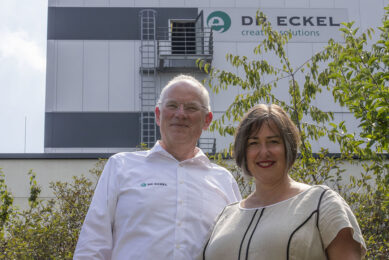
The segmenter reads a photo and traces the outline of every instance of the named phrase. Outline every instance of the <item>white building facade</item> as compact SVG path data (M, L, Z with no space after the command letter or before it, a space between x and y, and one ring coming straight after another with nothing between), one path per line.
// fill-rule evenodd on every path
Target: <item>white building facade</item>
M294 37L287 47L289 59L294 67L300 65L326 45L329 39L342 40L338 30L340 22L355 21L355 26L363 30L380 25L387 1L381 0L190 0L49 0L47 46L47 65L45 127L45 154L0 154L0 166L5 174L8 187L15 196L15 203L23 208L27 207L29 185L27 173L30 169L37 173L37 181L42 187L41 197L50 199L53 195L49 187L49 181L70 181L73 175L88 174L88 170L93 168L98 158L107 158L113 153L133 150L141 143L147 143L150 147L160 136L153 117L153 110L160 91L171 78L180 73L190 74L201 80L208 76L195 67L195 61L199 58L211 62L215 68L241 73L226 62L225 55L229 53L275 62L273 55L254 56L253 49L264 36L255 22L255 14L259 7L279 32L291 31ZM322 92L314 104L324 111L334 111L335 123L345 121L350 131L358 132L358 123L351 114L334 102L330 93ZM244 93L238 88L231 88L227 91L216 94L211 91L211 107L216 119L220 117L237 94ZM199 145L207 152L223 151L234 138L221 136L212 132L204 132ZM340 151L336 145L324 138L312 144L315 152L321 147L327 147L332 154ZM288 83L285 79L276 90L277 97L288 101ZM345 163L346 175L359 175L358 166ZM297 79L304 78L301 73Z
M152 0L49 0L48 23L45 134L45 153L113 153L132 150L144 142L150 146L160 137L154 120L153 110L160 91L171 78L180 73L188 73L201 80L208 76L197 68L194 61L199 58L211 62L214 67L240 73L225 61L225 55L229 53L246 56L250 59L265 59L271 62L276 60L270 55L264 54L260 57L254 55L253 50L263 38L263 33L255 23L255 15L258 8L265 13L275 29L281 32L291 31L294 36L286 49L293 66L297 67L325 46L330 38L341 40L339 29L341 22L355 21L362 31L379 25L383 16L385 0L334 0L330 1L308 0L297 0L293 1L279 0L174 1ZM322 92L314 103L322 110L335 112L335 122L345 121L351 131L358 131L358 123L351 114L334 102L330 93ZM243 93L239 88L231 88L227 91L216 94L211 91L211 107L216 119L220 117L237 94ZM220 151L228 146L233 137L220 137L217 133L205 132L199 145L209 152ZM318 151L320 147L327 147L331 153L337 153L339 148L324 138L313 145L314 151ZM289 100L287 78L276 91L276 95L283 100ZM304 75L300 74L298 78L303 79Z

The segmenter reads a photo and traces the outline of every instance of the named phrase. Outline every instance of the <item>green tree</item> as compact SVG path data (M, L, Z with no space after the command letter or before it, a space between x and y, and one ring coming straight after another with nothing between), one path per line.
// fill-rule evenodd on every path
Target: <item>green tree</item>
M5 237L6 232L5 232L4 228L7 224L8 223L10 214L12 214L12 210L13 200L12 194L8 191L7 186L5 183L5 177L3 172L0 167L0 252L6 251L5 250L6 246Z
M4 182L4 176L0 175L0 184L2 215L0 245L0 259L72 259L74 250L77 242L80 230L89 206L95 187L96 182L84 176L78 177L74 176L72 182L59 182L51 183L49 187L53 190L54 198L47 201L39 200L39 195L41 190L35 179L35 174L30 170L30 187L29 208L26 210L20 210L12 206L12 195L8 192ZM97 180L101 173L106 160L100 160L97 164L95 168L90 171Z
M389 7L385 7L386 12L378 41L371 45L368 40L374 30L358 35L358 29L353 29L353 23L344 24L341 30L344 35L345 43L337 43L330 39L327 47L297 67L292 67L285 48L292 35L283 35L272 29L271 24L265 19L258 19L266 16L262 13L257 12L257 19L265 35L264 39L254 50L254 54L259 58L251 60L244 56L226 54L226 60L235 68L243 72L239 74L215 68L206 63L199 61L198 66L211 76L205 81L215 93L230 88L242 88L246 94L239 94L219 120L213 122L210 130L216 130L222 135L234 135L235 126L242 116L246 112L254 105L261 102L278 104L288 112L300 131L302 144L300 150L301 154L291 171L291 176L297 180L312 184L326 183L335 188L348 201L357 217L368 246L367 258L389 258L388 208L389 194L388 164L386 157L388 150L388 120L389 38ZM331 91L335 101L349 110L360 122L361 134L348 133L345 122L337 124L332 123L334 116L332 112L322 111L312 103L322 90ZM322 148L318 154L312 153L311 143L325 136L338 145L341 152L338 158L327 156L327 150ZM363 168L360 178L351 177L349 185L342 185L342 163L348 161L355 164L357 157ZM279 81L289 79L288 87L290 98L290 102L278 98L274 93L275 89L281 87ZM278 61L276 66L260 58L263 52L274 54ZM304 75L304 80L297 80L298 73Z
M389 230L389 188L388 161L384 154L388 155L389 133L389 21L389 6L387 6L382 26L378 28L380 32L380 36L376 42L370 45L369 44L373 30L370 29L358 36L358 28L354 29L352 23L345 24L341 30L344 34L345 44L330 41L324 53L330 57L330 62L327 68L320 74L320 83L331 85L334 98L342 105L348 108L360 122L359 127L361 131L358 137L348 138L347 142L342 142L342 152L352 154L364 160L362 164L364 171L360 180L353 178L351 184L347 188L352 191L359 187L359 192L352 192L343 194L353 206L370 249L369 255L376 257L388 258L389 254L389 234L383 230ZM374 178L373 183L370 178Z

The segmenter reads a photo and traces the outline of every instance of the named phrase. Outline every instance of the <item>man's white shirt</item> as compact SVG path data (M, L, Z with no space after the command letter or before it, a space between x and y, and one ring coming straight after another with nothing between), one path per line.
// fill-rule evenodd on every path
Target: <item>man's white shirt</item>
M215 219L226 205L240 200L241 196L235 179L227 170L210 162L199 148L194 158L179 162L157 143L151 150L128 153L120 153L113 156L109 159L100 178L80 234L75 253L73 259L181 259L185 260L192 259L201 253L208 233Z

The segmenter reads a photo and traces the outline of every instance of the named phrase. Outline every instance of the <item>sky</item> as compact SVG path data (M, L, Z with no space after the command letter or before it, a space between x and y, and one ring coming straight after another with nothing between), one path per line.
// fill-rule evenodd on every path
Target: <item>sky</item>
M46 60L47 6L48 0L0 0L0 153L43 153L44 127Z

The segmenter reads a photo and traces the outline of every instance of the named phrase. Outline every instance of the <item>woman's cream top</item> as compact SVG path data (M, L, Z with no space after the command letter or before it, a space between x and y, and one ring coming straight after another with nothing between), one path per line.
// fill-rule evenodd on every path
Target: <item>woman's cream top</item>
M204 249L203 259L212 260L267 259L271 260L284 259L326 259L325 250L341 229L351 227L354 240L360 243L362 255L366 253L366 246L356 219L349 206L339 194L325 186L313 186L307 190L293 197L281 202L261 208L248 209L240 207L240 203L235 203L226 207L218 218L208 242Z

